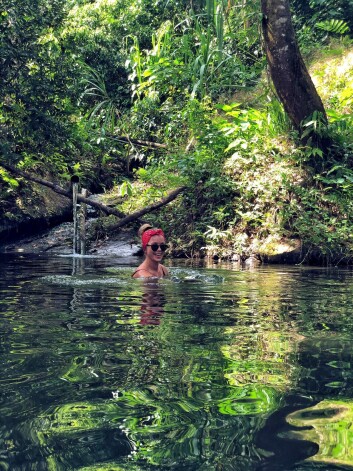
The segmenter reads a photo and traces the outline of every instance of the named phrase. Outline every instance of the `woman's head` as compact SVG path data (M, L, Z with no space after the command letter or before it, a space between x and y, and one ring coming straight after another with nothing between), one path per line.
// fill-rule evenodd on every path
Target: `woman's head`
M142 232L141 230L144 226L140 228L142 247L146 257L150 258L156 261L160 261L163 257L165 251L167 247L164 232L160 229L156 228L152 228L148 226Z
M148 245L152 245L152 242L159 243L164 243L165 245L165 237L164 232L160 229L151 228L144 231L141 236L142 246L142 247L145 252Z

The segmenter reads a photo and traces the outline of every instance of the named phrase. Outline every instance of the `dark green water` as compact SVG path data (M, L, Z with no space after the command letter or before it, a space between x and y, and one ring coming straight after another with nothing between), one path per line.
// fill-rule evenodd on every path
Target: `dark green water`
M0 470L109 470L122 471L179 470L183 471L312 470L353 469L353 275L351 270L302 267L265 267L243 270L231 265L220 265L209 268L187 266L186 262L169 262L172 279L147 282L131 279L133 261L110 258L75 259L62 257L53 258L0 254L0 362Z

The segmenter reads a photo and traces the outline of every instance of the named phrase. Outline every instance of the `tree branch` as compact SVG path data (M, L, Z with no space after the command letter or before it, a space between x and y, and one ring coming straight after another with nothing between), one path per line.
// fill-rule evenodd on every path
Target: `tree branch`
M172 201L182 192L187 188L184 186L174 190L159 201L138 211L128 215L116 209L107 206L103 204L80 195L77 196L77 200L98 209L108 215L113 215L122 219L119 222L111 227L110 230L114 230L123 226L131 222L139 219L146 214L156 210ZM29 180L47 187L51 189L55 192L69 198L72 198L72 192L61 187L49 181L36 177L9 164L5 163L0 163L2 167L14 174L20 176Z
M163 149L167 149L167 145L165 144L156 143L151 141L140 140L127 137L123 136L117 136L111 135L109 134L108 136L115 140L126 143L130 143L136 145L153 148Z
M114 230L119 228L131 222L140 218L146 214L156 210L174 200L181 193L186 189L186 186L183 186L176 189L171 192L165 197L160 200L160 201L153 204L131 214L122 219L116 224L110 227L110 230Z
M36 177L9 164L5 163L0 163L1 166L10 172L34 182L38 183L51 189L55 192L69 198L72 198L72 191L65 189L49 181ZM121 218L125 218L126 214L118 210L109 207L103 204L85 197L78 195L77 200L91 206L96 208L108 215L114 215Z

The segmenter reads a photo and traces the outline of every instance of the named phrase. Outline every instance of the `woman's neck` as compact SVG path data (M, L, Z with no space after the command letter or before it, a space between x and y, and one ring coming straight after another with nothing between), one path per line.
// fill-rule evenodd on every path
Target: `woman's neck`
M157 261L155 261L148 259L145 261L146 265L145 266L147 269L152 271L158 273L158 271L160 263Z

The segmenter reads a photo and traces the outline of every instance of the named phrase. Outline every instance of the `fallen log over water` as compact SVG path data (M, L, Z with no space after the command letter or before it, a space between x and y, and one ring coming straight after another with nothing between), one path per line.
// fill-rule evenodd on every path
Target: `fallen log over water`
M99 210L108 215L112 215L121 218L119 222L111 227L112 230L122 227L133 221L138 220L144 215L154 211L174 200L174 199L187 188L185 186L175 189L159 201L128 215L114 208L112 208L101 203L82 196L83 195L77 195L77 200ZM8 171L16 175L49 188L55 192L71 199L72 197L72 190L67 190L49 181L39 178L17 168L7 163L0 163L1 166Z

